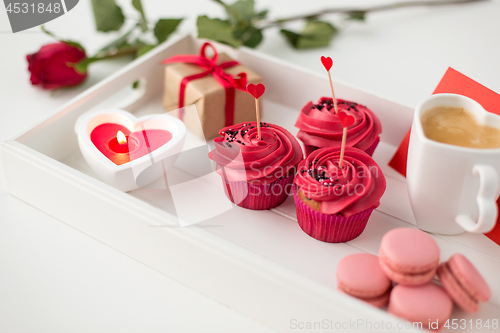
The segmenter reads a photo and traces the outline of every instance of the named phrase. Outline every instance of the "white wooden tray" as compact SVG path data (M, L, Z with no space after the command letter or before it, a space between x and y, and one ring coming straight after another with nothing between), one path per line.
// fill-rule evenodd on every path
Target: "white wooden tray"
M320 323L323 329L329 325L344 325L343 331L380 331L380 322L392 322L393 330L400 321L386 312L337 292L335 270L338 260L349 254L359 252L378 253L381 237L392 228L415 225L408 199L405 179L386 165L411 124L412 109L337 82L335 87L338 97L367 105L379 116L383 128L382 140L374 155L387 179L387 190L362 235L349 243L329 244L314 240L301 231L296 221L295 207L291 197L278 208L268 211L252 211L236 207L219 216L186 228L179 227L165 205L165 191L138 190L128 193L123 193L101 182L81 156L73 129L76 119L82 114L94 108L121 107L138 115L162 112L163 69L159 64L163 59L178 54L197 53L202 42L188 35L162 45L80 95L28 130L2 144L3 163L10 193L96 239L151 267L280 332L295 331L308 323ZM264 121L278 124L296 134L295 121L302 106L307 102L329 94L329 86L326 78L247 49L235 50L218 44L219 52L225 52L260 74L265 82ZM475 319L487 320L500 319L500 247L483 235L464 234L456 236L433 236L441 248L441 259L445 260L458 251L469 258L484 275L493 292L493 297L478 313L470 315L458 309L454 311L453 318L468 320L465 331L477 332ZM145 88L133 91L128 87L139 78L148 83ZM178 177L185 177L185 171L178 169ZM372 329L359 321L373 323ZM356 322L356 327L349 325L350 321Z

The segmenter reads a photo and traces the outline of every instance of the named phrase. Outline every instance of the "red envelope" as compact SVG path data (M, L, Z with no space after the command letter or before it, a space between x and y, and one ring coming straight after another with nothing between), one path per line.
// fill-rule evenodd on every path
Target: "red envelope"
M463 95L473 99L478 102L488 111L500 115L500 95L450 67L447 71L432 94L445 93L453 93ZM406 177L406 167L410 132L409 130L393 157L389 163L390 166ZM493 230L485 235L500 246L500 213L496 225ZM500 197L497 201L498 208L500 212Z

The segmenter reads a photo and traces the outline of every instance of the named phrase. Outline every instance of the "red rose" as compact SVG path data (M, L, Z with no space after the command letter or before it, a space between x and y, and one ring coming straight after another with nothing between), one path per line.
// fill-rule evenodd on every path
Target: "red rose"
M87 73L80 73L68 64L73 63L77 63L86 58L85 51L80 48L61 42L41 46L39 52L26 56L29 64L28 70L32 73L30 78L32 85L37 85L41 84L44 89L53 89L78 85L86 78Z

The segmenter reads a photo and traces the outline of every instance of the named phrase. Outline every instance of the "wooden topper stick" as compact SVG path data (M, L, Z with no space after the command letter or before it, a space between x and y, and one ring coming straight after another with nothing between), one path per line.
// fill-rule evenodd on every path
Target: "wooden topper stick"
M335 113L338 114L338 108L336 99L333 87L330 71L328 71L328 76L329 78L331 91L333 100Z
M260 108L259 99L263 94L265 91L265 86L262 84L258 84L256 85L252 84L248 84L247 86L247 90L255 99L256 112L256 116L258 135L258 137L259 141L262 137L261 138L260 123Z
M260 123L260 114L259 99L257 98L255 99L256 115L257 127L259 141L261 138Z
M343 129L343 133L342 140L341 149L339 165L340 169L342 169L343 162L345 150L345 146L347 137L347 127L344 127Z
M327 71L330 85L332 95L334 106L335 113L338 114L338 108L336 99L334 91L331 77L330 70L333 65L333 61L330 57L326 57L322 56L321 59L321 61L323 65Z
M338 116L343 128L343 133L341 147L341 152L340 156L339 165L340 169L342 169L345 150L346 141L347 137L347 133L348 127L354 124L355 120L354 116L350 115L343 111L341 112L340 112Z

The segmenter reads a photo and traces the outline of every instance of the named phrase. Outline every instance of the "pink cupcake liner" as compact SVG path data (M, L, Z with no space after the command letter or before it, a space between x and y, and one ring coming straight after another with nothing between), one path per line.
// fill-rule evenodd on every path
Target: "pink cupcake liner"
M368 209L353 215L347 218L339 214L324 214L315 210L310 207L300 199L297 193L296 186L294 186L293 193L297 214L298 223L302 230L310 236L318 240L331 243L337 243L346 242L354 239L362 233L366 226L368 220L374 208Z
M378 136L373 144L368 148L364 151L369 155L372 156L374 152L380 141L380 137ZM307 145L304 144L306 158L311 152L324 147L319 147L315 146Z
M242 181L236 182L229 182L222 179L226 195L231 201L241 207L256 210L265 210L273 208L284 202L292 191L294 176L295 178L295 173L293 173L284 178L278 179L271 183L260 185L253 185L247 182Z

